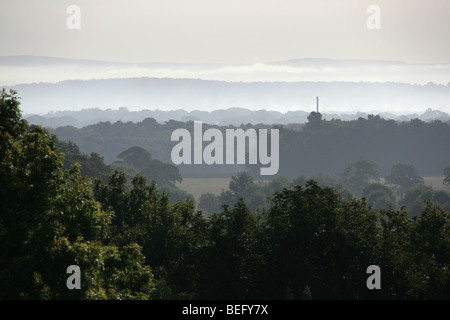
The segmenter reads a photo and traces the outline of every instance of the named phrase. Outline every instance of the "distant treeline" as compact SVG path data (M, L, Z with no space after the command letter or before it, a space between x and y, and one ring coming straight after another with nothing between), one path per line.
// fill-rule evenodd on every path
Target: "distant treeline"
M108 121L113 123L117 121L128 122L139 122L147 118L152 118L161 123L171 120L180 121L201 121L205 123L223 125L239 125L243 123L280 124L286 125L292 123L307 123L309 112L301 110L282 112L274 110L252 110L244 108L231 108L208 111L194 110L190 111L182 109L172 110L153 110L145 109L137 111L132 111L125 107L121 107L116 110L110 109L103 110L98 108L92 108L73 111L60 111L52 112L42 115L32 114L24 115L25 119L32 124L55 128L63 126L73 126L79 128L100 122L104 122ZM428 108L424 113L420 114L415 113L398 115L392 113L384 112L377 114L381 117L398 121L408 121L416 118L426 122L437 120L450 122L450 115L439 110L435 110ZM367 118L368 114L363 112L341 112L337 113L329 112L322 113L324 119L339 119L345 121L355 120L360 117Z
M296 176L323 173L338 176L349 162L350 163L362 156L375 162L381 174L386 176L394 164L400 162L409 163L415 166L422 176L441 176L443 168L447 166L450 158L450 124L437 120L428 123L418 119L401 122L384 119L378 116L370 115L365 118L361 117L356 120L344 121L338 119L324 120L320 116L305 124L279 125L240 125L245 130L252 128L278 128L280 132L280 165L279 176ZM117 160L117 155L132 146L139 146L148 151L153 158L165 162L171 162L170 153L176 142L171 142L171 134L175 129L184 128L193 131L193 121L184 122L171 120L161 124L151 117L137 123L129 122L102 122L79 129L71 126L58 127L52 130L63 141L74 141L83 153L97 152L104 157L106 163L111 163ZM180 165L180 171L184 178L194 174L221 175L233 175L240 171L249 169L253 172L260 171L247 168L242 165ZM213 127L223 131L227 128L237 128L233 126L204 125L203 130Z
M309 122L302 131L297 131L281 128L280 135L280 175L288 176L321 172L335 175L340 174L347 164L362 156L376 162L381 175L387 175L394 164L400 162L412 164L417 168L422 176L441 176L443 168L448 165L448 159L450 159L450 124L439 121L428 123L416 119L405 122L398 122L391 120L385 120L377 116L369 115L367 119L363 118L353 121L343 121L337 120Z

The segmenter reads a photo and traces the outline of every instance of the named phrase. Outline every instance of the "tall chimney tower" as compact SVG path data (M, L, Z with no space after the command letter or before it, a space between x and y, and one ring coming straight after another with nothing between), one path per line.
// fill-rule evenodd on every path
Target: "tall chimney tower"
M317 95L316 100L316 112L319 113L319 98Z

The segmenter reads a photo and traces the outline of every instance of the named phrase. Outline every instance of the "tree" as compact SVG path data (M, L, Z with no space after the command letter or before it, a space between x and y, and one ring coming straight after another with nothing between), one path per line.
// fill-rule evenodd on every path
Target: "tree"
M379 221L381 229L379 235L379 257L376 262L382 269L383 286L382 284L383 297L389 299L406 299L411 298L411 289L416 283L414 278L417 272L415 269L416 262L415 257L416 252L412 249L411 239L411 235L414 229L413 223L404 207L399 210L391 208L384 208L379 211Z
M141 169L145 167L152 159L151 154L143 148L137 146L133 146L122 152L117 156L117 158L123 160L126 164L131 165L140 170Z
M368 204L373 206L377 209L387 208L390 205L394 205L396 202L394 194L390 188L384 185L377 183L371 183L364 188L362 192L362 197L366 198Z
M379 230L376 213L367 207L364 201L354 200L344 201L338 192L328 187L322 189L314 180L309 180L305 187L297 186L291 190L286 189L275 195L273 202L267 213L267 222L265 222L268 248L267 255L266 285L267 289L266 295L275 299L283 299L287 296L295 298L304 297L307 291L309 296L315 299L365 297L368 293L365 284L365 269L372 261L376 260L377 236ZM362 270L361 265L367 266Z
M80 166L76 165L63 172L63 154L58 153L56 136L39 126L30 127L21 117L18 99L15 92L2 90L0 97L0 270L0 299L101 299L150 298L153 287L153 276L151 268L142 264L143 258L140 246L130 243L125 246L107 245L112 215L109 210L101 210L99 203L93 199L90 180L80 175ZM81 290L70 290L66 287L67 267L71 265L78 265L83 273Z
M253 184L254 180L247 172L239 172L239 173L231 178L229 185L229 189L237 196L243 196L244 192Z
M398 163L392 166L390 174L385 178L386 183L396 185L400 188L400 194L403 195L405 191L418 184L424 184L424 179L419 175L419 171L411 164Z
M277 177L270 180L267 186L269 189L271 194L282 191L284 188L288 188L291 187L292 183L289 179L283 176L281 177Z
M126 164L125 163L116 161L117 162L114 162L110 165L111 169L110 174L115 171L119 171L124 173L128 181L131 181L134 176L140 172L133 166ZM102 179L106 182L108 180L106 179Z
M418 218L413 220L413 229L411 233L411 249L415 254L415 269L413 281L415 282L410 291L411 296L415 299L450 299L450 271L448 267L450 262L450 216L449 212L439 207L432 204L431 201L427 201L426 206Z
M142 175L146 177L146 179L150 181L154 180L159 186L166 185L173 185L177 182L181 183L183 179L181 175L178 166L171 163L163 163L161 160L153 159L146 163L146 164L140 171Z
M221 208L219 197L211 193L205 193L200 196L197 207L200 209L205 211L208 215L219 212Z
M47 131L40 127L30 128L25 120L21 119L18 98L15 91L8 93L3 89L0 96L0 244L0 298L36 297L40 295L42 287L37 283L38 276L28 270L35 270L37 255L43 252L40 243L51 242L53 233L44 234L45 238L34 238L40 229L49 226L40 224L47 220L47 216L52 209L54 199L62 182L62 173L60 167L63 158L56 151L56 139Z
M200 298L206 299L249 299L254 298L259 294L258 289L261 281L260 274L257 272L261 270L262 258L260 252L263 248L258 241L261 229L256 218L248 209L243 201L240 200L231 208L225 205L222 212L213 214L210 219L209 226L209 240L207 246L205 247L203 264L199 266L201 268L200 281L202 290Z
M81 174L85 175L93 180L99 178L106 180L111 172L111 167L104 162L104 158L97 153L93 152L89 156L80 152L79 147L75 143L71 141L67 142L63 141L57 141L58 151L64 154L63 170L69 169L73 164L78 163L81 165Z
M400 204L405 205L410 216L419 216L421 212L425 209L426 205L426 199L432 199L434 192L433 188L424 184L419 184L407 190Z
M169 202L170 195L166 193L160 193L153 182L148 185L144 176L138 174L131 180L131 187L127 187L127 181L125 175L120 172L114 172L106 183L99 179L94 182L94 196L101 203L104 210L110 209L114 212L110 237L114 244L123 246L131 243L135 243L142 247L142 252L145 257L145 262L155 270L155 280L157 288L156 296L167 299L192 297L196 291L198 272L198 248L201 248L205 240L206 224L200 213L195 211L194 203L190 200L179 201L173 204Z
M264 183L255 183L253 177L247 172L240 172L232 177L229 184L229 190L222 191L219 196L219 200L222 205L235 205L241 198L248 208L253 212L259 210L267 205L266 199L274 192L274 188L279 188L283 183L288 183L287 179L277 178L266 184Z
M55 240L47 255L44 255L43 264L48 267L42 271L43 278L52 290L52 298L61 299L67 298L74 299L151 299L154 288L153 272L150 266L145 264L145 259L140 246L135 243L116 244L110 242L111 236L111 220L113 213L108 210L101 210L100 204L93 198L90 182L80 175L78 166L64 173L67 178L64 189L60 191L61 196L57 199L53 216L46 224L53 224L57 227ZM76 265L82 270L81 290L68 291L64 286L67 275L60 272L61 266Z
M346 186L353 192L360 195L362 191L367 184L373 179L378 181L379 177L379 173L377 164L371 160L365 158L361 156L358 160L354 162L349 164L341 173L341 178L345 186Z
M316 112L314 111L310 113L307 118L308 120L308 126L312 127L313 128L318 128L322 122L322 115L320 112Z
M443 208L450 212L450 194L447 192L443 190L437 190L439 191L435 191L432 199L434 203L434 204L439 205Z

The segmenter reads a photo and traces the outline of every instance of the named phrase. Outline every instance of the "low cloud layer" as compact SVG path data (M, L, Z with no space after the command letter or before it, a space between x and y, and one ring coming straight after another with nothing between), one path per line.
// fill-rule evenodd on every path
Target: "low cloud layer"
M0 64L0 85L14 85L18 84L47 82L54 83L66 80L83 80L144 77L165 78L182 78L236 82L320 81L373 82L399 82L413 84L426 84L430 82L446 85L450 80L450 64L429 64L425 65L397 63L384 63L357 61L350 61L346 63L338 63L338 61L316 60L309 62L293 60L293 62L273 63L260 63L241 65L218 65L146 64L107 64L103 63L42 65L12 65Z

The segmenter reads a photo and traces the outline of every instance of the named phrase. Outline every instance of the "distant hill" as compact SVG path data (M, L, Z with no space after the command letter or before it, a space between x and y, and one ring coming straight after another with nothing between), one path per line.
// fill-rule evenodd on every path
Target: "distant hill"
M56 128L62 126L73 126L79 128L100 122L109 122L113 123L118 121L125 122L139 122L147 118L152 118L161 123L172 120L181 121L200 121L211 124L228 125L239 125L243 123L284 124L295 122L298 123L305 123L310 112L300 111L282 113L275 111L260 110L254 111L243 108L232 108L216 110L211 112L198 110L188 111L180 109L167 111L159 110L151 110L131 111L124 107L122 107L117 110L108 109L102 110L97 108L85 109L78 111L61 111L49 113L42 115L26 115L23 117L33 124L40 125L45 127Z
M52 111L93 109L118 109L125 106L129 110L184 110L188 112L198 110L211 112L218 109L241 108L252 110L269 110L284 113L291 111L309 112L315 109L315 96L321 97L321 113L354 113L358 111L373 114L392 112L404 114L421 113L428 108L450 113L450 101L449 64L410 64L398 61L356 60L339 60L308 58L248 64L198 64L146 62L142 63L131 63L34 56L0 56L0 86L15 89L23 99L21 108L25 114L44 114Z
M376 113L394 110L405 110L409 114L413 110L437 109L445 111L450 110L450 85L416 85L400 83L363 83L341 82L233 82L187 79L153 78L137 78L93 80L69 80L56 83L37 83L16 85L8 88L16 90L23 99L22 110L27 114L48 112L52 110L79 110L88 108L113 109L124 107L135 110L149 109L170 110L182 109L188 111L198 110L209 111L220 109L237 108L276 110L282 112L297 110L309 112L315 109L315 97L320 95L322 112L359 110L370 113Z

